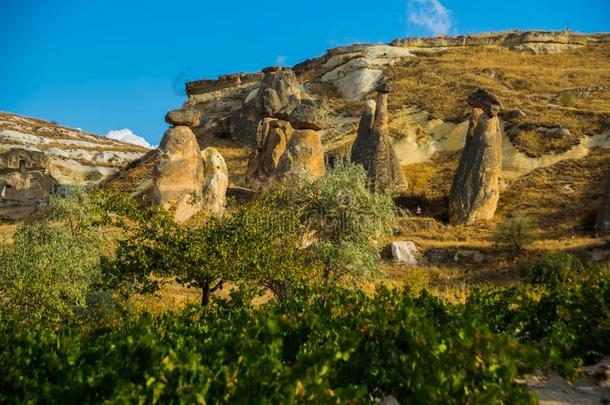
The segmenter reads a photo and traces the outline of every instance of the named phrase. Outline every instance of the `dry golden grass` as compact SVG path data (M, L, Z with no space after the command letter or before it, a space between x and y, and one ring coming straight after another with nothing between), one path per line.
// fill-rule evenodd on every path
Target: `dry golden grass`
M497 47L465 47L450 49L439 55L404 59L402 62L388 68L386 72L395 89L388 101L391 112L412 104L429 112L435 117L454 122L462 121L468 116L469 110L465 100L472 91L479 87L485 88L497 94L507 109L520 108L528 115L516 121L510 133L513 141L519 149L533 156L568 149L582 136L598 133L610 125L610 93L607 88L603 91L597 91L585 96L573 96L574 102L569 108L558 104L559 92L595 86L607 86L610 81L610 43L598 43L552 55L537 55L516 52ZM540 125L569 128L571 134L559 140L553 140L548 136L530 131L531 127Z
M106 179L100 184L101 188L107 190L117 192L133 192L141 182L152 179L152 172L156 156L156 151L150 151L141 158L134 161L129 164L124 168Z
M13 238L15 231L19 225L19 223L14 222L16 223L0 223L0 245L7 244L12 244Z
M610 168L610 153L603 149L594 149L586 158L575 160L568 160L562 161L546 168L538 169L509 183L507 191L501 193L497 213L499 217L517 213L530 219L534 225L538 228L545 239L556 239L562 237L571 237L592 231L596 213L601 204L606 177Z

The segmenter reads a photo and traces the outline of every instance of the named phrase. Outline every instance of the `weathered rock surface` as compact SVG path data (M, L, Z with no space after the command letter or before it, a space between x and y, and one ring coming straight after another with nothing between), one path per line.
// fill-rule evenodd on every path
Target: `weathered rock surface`
M353 163L362 165L366 171L373 187L380 191L403 192L407 186L407 181L404 174L389 137L388 124L387 99L390 89L389 84L383 84L377 87L377 99L374 104L371 100L367 103L358 128L358 134L351 151L351 159Z
M443 91L459 81L459 88L473 84L484 86L491 80L494 88L507 83L514 91L502 94L509 112L500 116L508 135L503 140L503 166L502 179L507 179L507 190L511 189L513 181L534 170L548 167L566 159L583 159L596 154L598 149L610 147L610 133L604 129L608 114L598 109L595 103L585 109L585 103L577 103L576 108L565 109L560 99L588 97L598 101L608 90L603 74L591 70L576 88L566 88L569 84L560 82L549 84L547 101L540 99L526 76L537 69L536 63L545 64L548 57L530 55L519 57L520 68L508 77L504 68L498 67L491 68L481 60L473 62L468 79L453 77L458 71L451 55L461 60L465 54L477 53L478 46L494 60L511 68L512 59L496 60L510 54L504 49L527 43L539 43L543 46L573 45L572 39L562 40L564 33L513 35L500 34L408 40L397 46L374 44L360 44L331 49L325 54L292 67L296 80L286 79L294 85L284 86L301 101L283 106L270 117L262 116L259 107L263 77L268 76L265 86L275 90L268 111L272 112L283 104L272 82L291 75L287 69L269 69L265 72L243 73L222 76L215 80L201 80L187 83L187 107L194 107L202 113L201 125L192 128L201 147L214 146L225 156L232 186L247 186L248 157L256 143L257 127L263 118L272 118L288 122L292 113L292 128L299 126L292 111L312 100L325 100L333 109L328 116L328 124L318 132L330 164L337 157L348 154L356 136L363 104L349 101L368 97L380 81L388 81L399 90L391 96L389 129L392 145L402 166L417 165L406 169L414 193L426 192L435 199L446 198L459 156L456 152L463 149L469 124L464 112L465 105L455 105L456 100L468 94L461 94L446 98L448 105L443 106ZM579 53L569 52L557 61L560 69L567 67L566 61L577 57L587 61L584 70L590 65L605 66L608 35L585 35ZM424 75L416 82L412 79L431 59L422 55L431 55L452 74L446 76ZM272 158L266 160L267 171L274 172L288 143L288 136L283 143L276 138L268 144ZM132 180L138 191L153 183L150 176L144 181L140 174L144 172L143 166ZM430 86L430 94L422 94L419 101L408 93ZM538 127L569 129L569 136L566 131L538 133Z
M274 67L263 70L264 76L257 94L257 104L259 114L264 117L271 117L281 110L288 107L296 107L299 103L303 95L295 75L292 69Z
M145 154L149 149L133 144L123 142L106 137L88 133L78 129L65 127L55 123L8 113L0 112L0 152L15 150L26 150L30 152L37 152L45 156L47 163L38 166L47 168L52 175L63 185L70 185L77 182L83 185L89 185L96 184L125 165ZM37 159L32 155L25 158L28 167Z
M227 167L223 156L214 147L208 147L201 152L201 156L203 160L204 181L203 188L203 206L206 211L213 215L219 215L223 213L226 203L226 192L229 184Z
M495 95L480 89L470 95L467 101L473 108L466 139L466 143L461 156L459 165L451 187L449 205L449 215L451 224L471 224L481 220L491 219L495 212L499 198L499 179L501 171L502 155L502 140L498 115L501 104Z
M15 219L23 219L29 217L38 206L43 205L50 194L63 195L75 182L85 186L98 184L103 179L116 172L123 166L149 151L143 147L88 133L78 129L65 127L55 123L8 113L0 112L0 216Z
M305 173L313 178L323 176L325 172L324 152L319 134L315 131L310 129L304 129L302 130L295 130L289 140L285 152L281 157L276 171L274 175L275 179L281 181L288 177L301 173Z
M185 221L201 210L203 206L203 190L204 178L203 163L200 150L194 134L187 126L177 126L166 130L159 148L160 152L153 170L153 184L151 200L153 204L161 205L165 208L175 207L174 219L178 221Z
M288 122L275 119L276 118L265 118L259 122L256 139L256 145L250 156L246 181L251 186L257 188L269 178L273 174L277 167L281 157L284 153L286 149L287 143L294 130Z
M290 122L292 127L295 129L303 129L322 130L328 126L328 110L324 103L319 102L309 99L302 99L295 108L289 107L285 108L276 114L277 117L283 120Z
M606 235L610 234L610 176L608 176L605 193L602 203L597 215L596 223L595 228L598 234L602 235Z
M180 126L187 126L191 127L199 125L201 117L200 111L190 108L183 108L174 110L168 112L165 117L165 121L171 125Z
M298 88L293 71L285 69L266 70L264 93L268 95L259 99L260 113L268 116L259 120L256 137L256 144L249 161L246 181L249 186L256 189L268 187L275 181L280 181L303 170L314 178L325 174L324 159L324 152L318 131L327 125L327 108L324 104L306 97Z
M391 243L391 253L394 260L400 263L416 266L418 262L417 258L418 250L414 242L410 241L396 241Z

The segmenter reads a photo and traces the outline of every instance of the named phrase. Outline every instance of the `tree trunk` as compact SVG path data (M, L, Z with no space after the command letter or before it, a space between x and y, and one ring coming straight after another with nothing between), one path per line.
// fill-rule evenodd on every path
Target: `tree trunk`
M201 302L201 306L206 306L209 304L210 296L210 283L208 282L204 282L201 287L202 291Z

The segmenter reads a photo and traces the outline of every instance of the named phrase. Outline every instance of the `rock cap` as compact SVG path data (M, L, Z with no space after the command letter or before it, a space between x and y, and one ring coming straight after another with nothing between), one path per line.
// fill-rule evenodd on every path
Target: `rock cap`
M498 115L498 114L502 108L502 104L496 95L486 90L482 89L479 89L470 94L470 95L467 99L468 104L475 108L479 108L485 111L488 115L492 117Z
M290 68L287 68L279 66L271 66L269 67L263 68L261 71L264 73L268 73L280 71L285 70L290 70Z
M174 110L168 112L165 117L165 120L168 124L176 126L187 126L191 127L199 125L201 117L200 111L190 108L183 108Z
M322 130L328 126L328 122L327 109L324 103L320 103L309 99L303 99L297 106L291 109L289 107L282 110L276 114L277 118L289 122L294 129L303 129Z
M391 91L391 86L389 82L383 82L378 85L375 90L378 92L383 93L390 93Z

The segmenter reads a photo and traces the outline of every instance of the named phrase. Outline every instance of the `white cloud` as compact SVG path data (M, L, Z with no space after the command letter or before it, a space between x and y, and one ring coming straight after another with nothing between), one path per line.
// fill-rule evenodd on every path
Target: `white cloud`
M407 10L408 22L413 24L422 28L432 35L444 35L448 33L453 26L453 18L450 11L443 6L439 0L407 0Z
M275 60L275 65L277 66L281 66L285 64L287 59L286 56L282 55L278 55Z
M146 148L152 149L153 147L142 137L138 135L133 133L130 129L124 128L126 129L114 130L110 130L106 135L108 138L120 141L137 145L142 146Z

